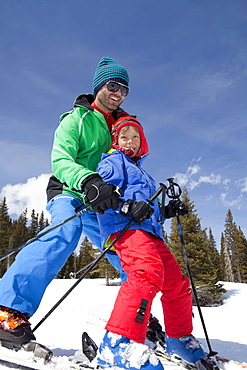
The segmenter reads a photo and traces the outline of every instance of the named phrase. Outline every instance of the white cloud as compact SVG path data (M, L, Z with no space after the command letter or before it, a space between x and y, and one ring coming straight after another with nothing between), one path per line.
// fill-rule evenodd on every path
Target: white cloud
M200 176L198 180L197 181L193 180L190 182L189 186L190 190L192 190L196 187L200 185L202 183L208 183L212 185L215 185L220 183L221 181L221 175L215 175L212 173L208 176Z
M189 165L187 169L186 173L182 174L183 173L177 173L175 176L175 180L182 186L187 186L189 190L192 190L198 186L202 183L208 183L214 185L219 184L221 181L221 176L220 174L216 175L213 173L209 174L211 175L204 176L200 176L197 180L193 178L194 176L200 172L201 168L198 164L193 164L195 165ZM199 162L201 158L196 161Z
M223 181L223 185L225 185L227 187L230 182L230 179L226 179Z
M189 166L187 172L188 173L190 177L199 172L201 168L200 167L199 165L192 165L194 166Z
M197 165L190 165L187 170L185 174L179 173L178 172L175 176L176 183L177 182L182 186L184 186L188 184L190 178L201 170L200 166L196 164Z
M199 183L203 182L204 183L211 183L212 185L219 184L221 181L221 175L217 174L219 175L215 175L212 173L208 176L200 176L199 181Z
M28 212L27 217L30 218L31 213L33 209L40 214L43 210L46 218L49 218L49 214L46 210L46 189L49 177L52 175L48 174L42 174L36 178L36 177L29 178L26 183L22 184L23 183L16 184L14 185L8 184L2 188L0 195L0 199L6 198L7 205L9 209L9 214L10 216L15 214L19 216L27 207Z
M247 192L247 177L242 179L241 179L237 182L238 186L242 187L241 188L241 192Z
M190 181L190 182L188 186L189 190L192 190L197 187L200 183L199 181L194 180Z
M189 180L187 173L186 174L178 173L175 176L175 182L177 182L180 186L184 187L183 186L187 185L187 184Z
M216 194L209 194L204 198L208 201L212 201L215 197L220 200L223 206L228 208L235 207L239 210L243 207L243 193L247 191L247 178L244 178L237 181L234 183L240 188L240 192L235 190L233 195L233 185L230 179L223 179L221 174L216 174L212 173L207 175L200 176L201 167L196 164L194 165L189 165L185 173L178 173L174 176L176 182L181 186L186 186L189 191L191 191L203 184L210 184L216 187ZM219 190L223 188L225 190ZM191 162L195 162L194 160Z
M241 195L237 197L237 198L233 200L229 200L227 199L228 193L222 193L220 196L220 198L224 206L229 207L231 207L237 205L240 201L242 197Z

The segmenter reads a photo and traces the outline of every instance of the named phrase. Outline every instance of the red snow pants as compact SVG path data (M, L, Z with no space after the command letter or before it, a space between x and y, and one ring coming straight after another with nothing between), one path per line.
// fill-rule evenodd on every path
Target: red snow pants
M137 342L144 343L146 336L147 327L151 309L152 302L157 292L162 291L161 301L163 310L165 329L166 333L169 337L176 338L186 335L190 335L192 331L192 295L189 279L183 275L179 265L163 241L152 234L140 229L132 229L126 231L114 245L116 252L120 258L123 269L128 275L128 279L121 286L117 297L109 320L106 326L106 330L126 337ZM119 233L112 234L113 238Z

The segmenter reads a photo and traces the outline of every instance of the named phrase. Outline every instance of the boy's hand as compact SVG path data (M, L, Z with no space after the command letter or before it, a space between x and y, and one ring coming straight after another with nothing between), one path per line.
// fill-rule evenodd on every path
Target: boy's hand
M172 199L174 200L170 200L170 202L164 208L163 206L163 211L161 208L161 213L163 213L165 218L168 219L176 216L178 212L179 215L187 215L188 213L188 208L181 200L177 199Z
M119 204L119 196L122 196L122 192L120 188L112 184L108 184L102 180L99 176L95 176L87 181L84 185L83 188L90 204L95 212L102 214L109 208L115 209L114 210L118 208Z
M150 206L149 204L143 201L139 201L139 202L129 199L122 205L120 212L120 214L128 216L133 217L136 222L140 225L147 219L151 217L154 211Z

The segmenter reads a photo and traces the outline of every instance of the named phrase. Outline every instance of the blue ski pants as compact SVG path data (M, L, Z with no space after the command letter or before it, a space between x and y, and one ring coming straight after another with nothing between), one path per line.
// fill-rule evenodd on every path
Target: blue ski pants
M32 316L37 309L47 286L54 279L69 257L76 248L80 239L82 232L98 248L102 250L99 227L96 214L92 211L88 211L83 214L71 220L55 229L23 248L18 254L14 262L3 276L0 282L0 305L15 309L23 313L27 314L28 317ZM47 208L51 215L51 225L47 229L52 226L58 224L68 218L75 214L75 210L81 203L80 199L68 194L61 194L48 201ZM122 269L119 257L115 254L106 254L109 261L120 273L121 280L124 281L127 276Z

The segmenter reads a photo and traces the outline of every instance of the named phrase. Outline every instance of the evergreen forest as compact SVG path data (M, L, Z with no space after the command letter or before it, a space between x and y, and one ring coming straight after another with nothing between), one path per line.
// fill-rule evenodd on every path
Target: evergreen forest
M181 246L181 237L178 230L177 220L176 216L171 220L170 231L169 235L164 232L164 238L167 245L180 265L183 273L188 276L186 258L189 264L193 279L198 295L199 301L202 306L209 306L222 303L221 299L222 295L225 291L221 282L225 281L234 282L247 283L247 240L240 227L234 221L232 213L230 209L228 209L225 219L224 229L221 234L220 249L217 249L216 244L211 228L206 229L202 229L200 219L194 204L190 199L188 190L184 187L181 199L188 207L189 211L188 215L180 216L180 220L185 244L185 252ZM11 219L9 215L7 201L5 197L0 203L0 257L15 249L27 241L34 237L42 230L49 225L48 220L44 218L44 213L38 214L33 209L31 215L31 219L27 219L27 209L22 212L16 220ZM71 255L64 266L56 277L62 279L71 278L79 278L99 255L101 252L84 236L75 252ZM110 285L110 280L119 277L119 274L111 265L105 256L92 271L88 274L86 278L106 278L106 285ZM0 278L13 262L17 252L0 261Z

